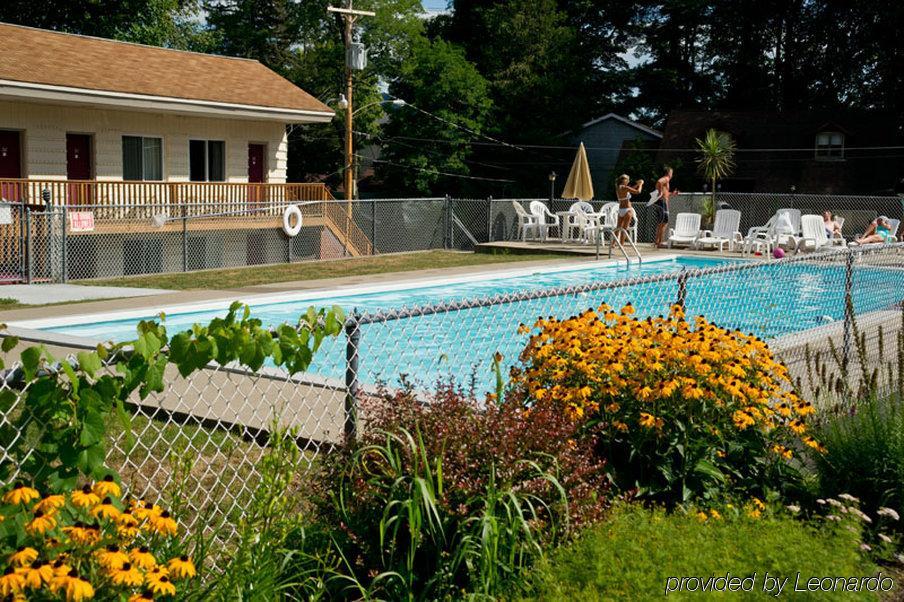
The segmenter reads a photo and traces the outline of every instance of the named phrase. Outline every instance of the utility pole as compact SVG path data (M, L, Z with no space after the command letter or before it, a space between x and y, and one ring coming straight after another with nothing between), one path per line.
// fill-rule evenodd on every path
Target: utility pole
M354 40L353 36L355 23L360 16L376 16L373 11L354 10L353 5L353 0L347 0L347 7L343 8L328 6L326 11L336 13L343 18L345 27L343 37L346 50L346 97L347 103L346 118L345 160L344 183L347 203L346 232L346 248L348 245L348 239L350 231L355 184L354 169L353 126L353 78L350 51Z

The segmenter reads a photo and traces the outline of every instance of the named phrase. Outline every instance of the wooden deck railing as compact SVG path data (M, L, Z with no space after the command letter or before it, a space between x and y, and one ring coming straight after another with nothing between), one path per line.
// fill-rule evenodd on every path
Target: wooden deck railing
M319 183L170 182L31 179L0 179L0 200L45 206L44 194L49 192L49 203L53 206L66 206L71 210L93 210L96 220L126 221L131 220L148 220L155 216L201 218L212 214L229 213L242 214L246 211L249 219L269 218L280 216L286 205L295 202L324 201L323 205L311 205L303 208L304 216L322 218L325 224L340 241L356 254L371 254L371 242L365 233L356 225L346 204L335 200L326 185Z

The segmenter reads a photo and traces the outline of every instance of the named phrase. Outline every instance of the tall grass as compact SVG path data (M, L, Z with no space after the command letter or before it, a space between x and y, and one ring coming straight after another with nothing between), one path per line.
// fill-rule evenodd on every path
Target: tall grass
M904 399L895 394L885 397L866 399L850 409L823 414L818 437L826 449L825 454L814 454L814 461L820 480L820 489L824 495L831 496L846 492L860 498L864 509L870 512L882 506L901 509L904 498Z

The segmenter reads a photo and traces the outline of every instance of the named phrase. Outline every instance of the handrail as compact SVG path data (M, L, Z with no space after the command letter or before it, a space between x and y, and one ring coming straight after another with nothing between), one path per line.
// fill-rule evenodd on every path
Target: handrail
M624 233L627 241L637 257L638 263L642 263L642 257L626 228L621 227L603 226L597 227L596 246L596 259L600 259L600 242L603 237L603 234L608 233L611 237L608 256L611 260L613 246L617 245L626 261L626 264L630 264L630 259L622 243L617 234Z

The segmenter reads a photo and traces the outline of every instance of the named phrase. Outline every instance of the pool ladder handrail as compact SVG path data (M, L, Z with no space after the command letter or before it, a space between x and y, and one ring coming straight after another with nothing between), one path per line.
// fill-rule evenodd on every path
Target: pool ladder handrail
M596 238L596 259L598 260L600 256L600 242L604 237L607 232L611 237L608 256L611 260L613 246L617 245L626 261L626 264L630 264L630 259L624 247L617 234L624 233L626 241L630 246L637 259L638 263L642 263L642 257L639 251L626 228L614 228L610 226L599 227Z

